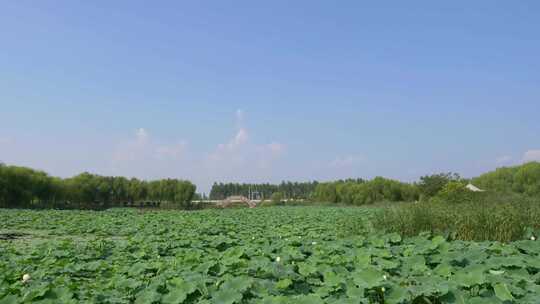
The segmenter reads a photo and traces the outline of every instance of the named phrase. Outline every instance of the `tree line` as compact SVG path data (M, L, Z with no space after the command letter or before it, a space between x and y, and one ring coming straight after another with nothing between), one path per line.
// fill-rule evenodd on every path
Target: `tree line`
M273 197L281 199L304 199L319 202L325 202L358 205L363 205L386 201L419 201L429 200L439 195L448 196L448 192L462 194L455 197L460 200L464 197L469 197L470 191L464 187L470 182L488 192L503 193L515 193L530 196L540 196L540 162L530 162L519 166L498 168L494 171L483 174L478 177L470 179L462 178L459 174L450 172L427 175L420 177L419 181L412 183L407 183L381 177L377 177L371 180L357 179L351 179L326 182L319 182L315 181L306 183L284 182L278 185L264 184L214 183L209 198L218 200L234 195L243 195L247 197L250 191L258 191L263 194L263 198L268 199Z
M238 195L249 197L250 193L255 193L255 198L266 199L270 199L273 194L277 192L281 193L284 199L292 199L296 200L305 199L309 199L319 183L317 181L307 182L296 182L284 181L279 184L273 184L265 183L261 184L239 183L214 183L211 189L209 196L210 200L222 200L228 197Z
M359 205L371 204L376 202L387 201L414 201L419 198L420 192L417 185L398 181L381 177L377 177L371 180L355 179L357 180L343 180L332 182L320 183L316 188L312 198L318 201Z
M505 193L517 193L529 196L540 196L540 162L530 162L519 166L505 167L499 168L493 171L483 174L471 181L476 185L487 190Z
M194 184L188 181L175 179L167 179L148 181L130 178L111 176L102 176L85 172L70 178L64 179L50 176L45 172L24 167L14 166L9 166L0 163L0 207L9 208L44 208L89 209L104 209L112 207L129 206L157 206L164 202L172 203L180 207L189 208L196 189Z
M469 181L487 191L502 193L515 193L531 196L540 196L540 162L531 162L519 166L499 168L472 179L464 179L454 173L442 173L423 176L416 183L406 183L381 177L377 177L371 180L357 179L340 180L331 182L295 182L285 181L279 184L214 183L210 192L210 200L221 200L234 195L242 195L248 197L250 193L256 194L257 198L266 199L276 198L361 205L384 201L412 201L429 199L442 192L449 184L462 189ZM84 173L65 179L50 176L45 172L24 167L10 166L0 163L0 207L15 208L52 208L101 209L124 206L144 206L150 204L155 206L165 202L184 208L189 208L195 196L196 187L189 181L174 179L167 179L148 181L131 178L99 175Z
M278 197L285 200L307 200L323 202L341 203L359 205L368 204L380 201L412 201L418 199L420 191L417 185L397 181L378 177L372 180L356 179L349 179L330 182L320 182L316 181L308 182L296 182L284 181L278 184L222 183L214 183L210 192L210 199L215 200L221 200L230 196L239 195L249 197L250 193L260 194L263 199L270 199L273 197Z

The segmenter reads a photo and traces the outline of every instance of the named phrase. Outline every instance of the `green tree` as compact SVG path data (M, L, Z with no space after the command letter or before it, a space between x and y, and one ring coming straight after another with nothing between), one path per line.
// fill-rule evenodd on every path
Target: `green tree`
M447 183L451 181L456 181L460 180L460 176L456 173L440 173L437 174L422 176L418 185L420 193L423 197L428 198L435 196L438 192L442 190Z
M451 181L446 183L442 190L438 192L438 193L435 197L441 200L446 203L454 203L452 204L469 202L473 201L475 193L467 189L465 183L460 181Z
M337 203L338 202L338 198L337 187L336 183L319 183L315 189L314 196L316 200L323 202Z
M536 162L531 162L523 165L515 172L513 186L513 190L519 193L522 193L531 196L535 196L540 195L540 163Z
M282 202L284 198L284 194L281 192L276 192L272 194L271 199L272 202L277 204Z

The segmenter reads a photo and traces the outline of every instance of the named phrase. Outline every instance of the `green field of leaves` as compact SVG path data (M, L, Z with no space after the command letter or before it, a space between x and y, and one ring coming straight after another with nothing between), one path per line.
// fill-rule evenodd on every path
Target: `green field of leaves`
M0 303L265 303L540 303L540 241L524 240L511 243L447 241L441 236L424 235L403 239L398 234L383 234L372 230L369 219L376 215L374 209L321 207L270 207L249 209L209 210L192 212L172 211L143 212L119 209L100 212L84 211L36 211L0 210Z

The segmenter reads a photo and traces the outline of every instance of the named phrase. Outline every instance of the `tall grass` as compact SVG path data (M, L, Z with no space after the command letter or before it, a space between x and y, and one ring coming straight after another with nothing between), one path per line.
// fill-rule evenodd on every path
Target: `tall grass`
M374 218L373 223L375 228L399 233L403 236L413 236L425 231L446 235L454 239L480 241L487 240L507 242L524 238L528 228L540 229L540 198L529 198L517 195L503 195L491 193L475 197L472 201L465 202L451 203L442 200L438 200L402 205L395 207L386 208Z

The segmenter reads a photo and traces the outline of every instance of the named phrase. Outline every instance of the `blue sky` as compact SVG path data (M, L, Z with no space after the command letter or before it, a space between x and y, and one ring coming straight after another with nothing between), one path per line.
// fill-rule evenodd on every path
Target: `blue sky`
M37 168L58 176L70 176L83 171L145 178L178 177L192 180L205 192L214 181L277 182L284 180L327 180L339 178L384 176L411 181L424 174L451 170L470 177L500 166L540 159L540 3L536 1L380 1L369 3L361 1L162 1L150 4L146 1L19 1L0 3L0 161Z

